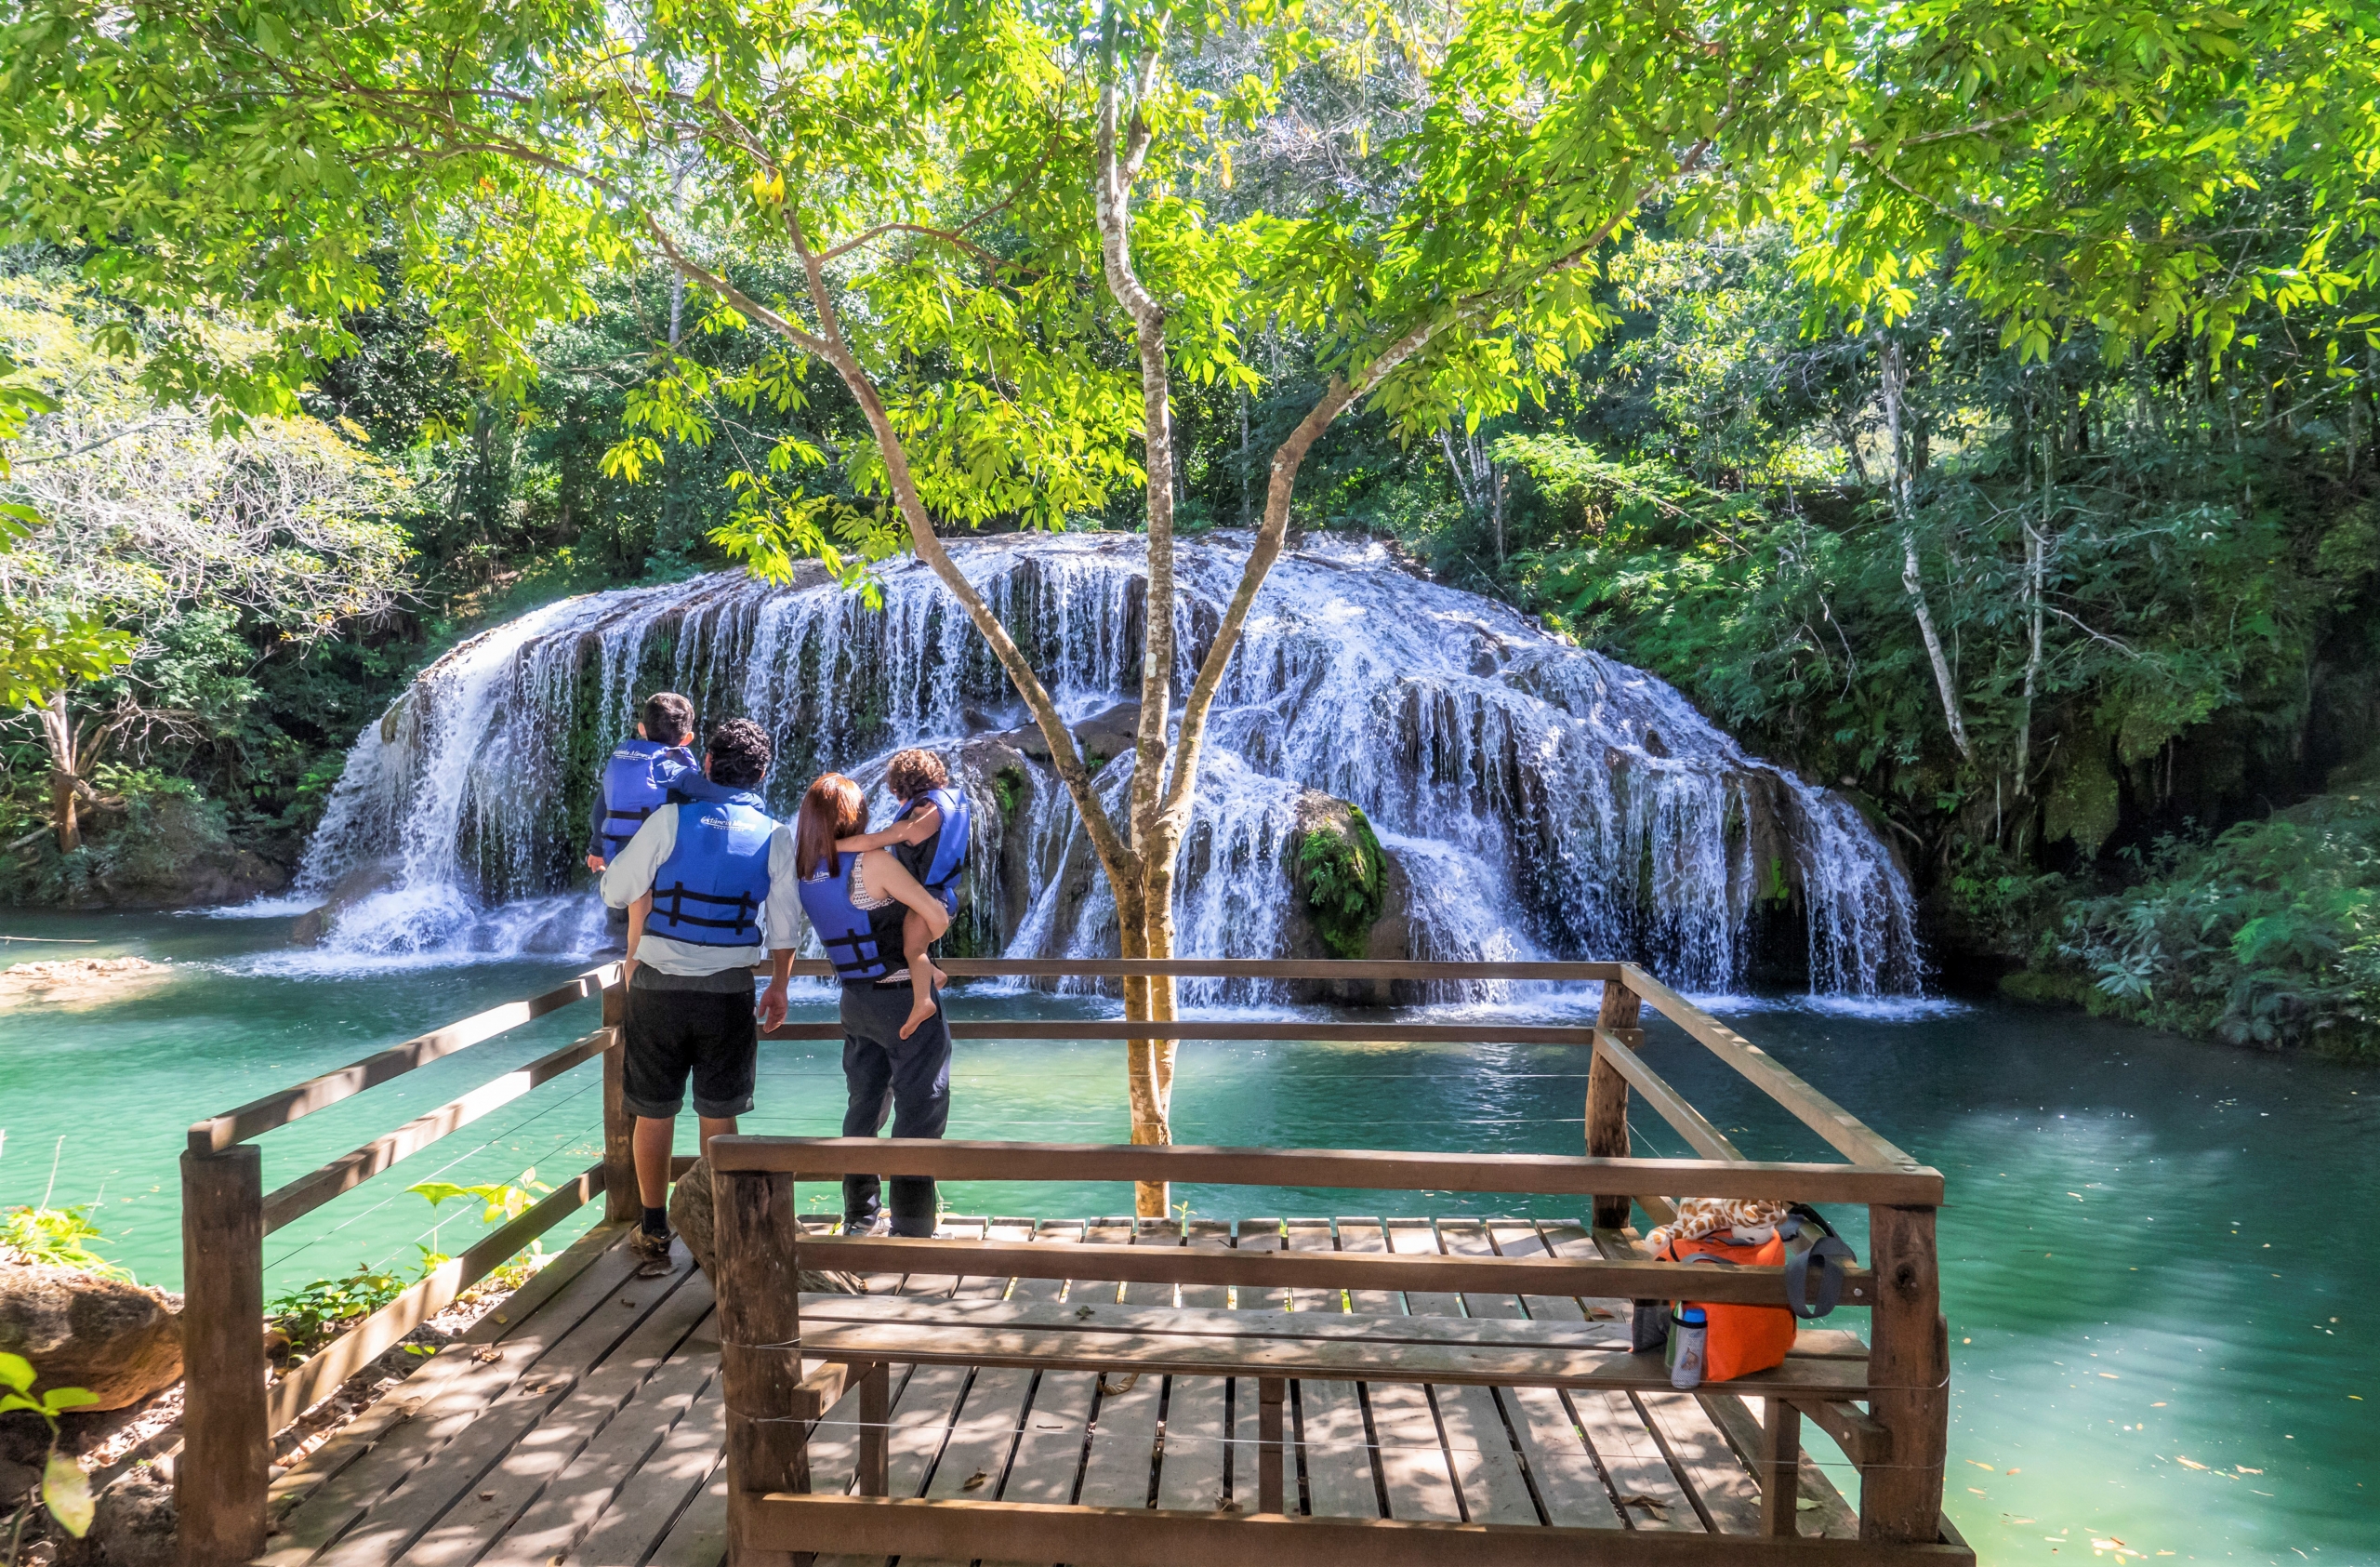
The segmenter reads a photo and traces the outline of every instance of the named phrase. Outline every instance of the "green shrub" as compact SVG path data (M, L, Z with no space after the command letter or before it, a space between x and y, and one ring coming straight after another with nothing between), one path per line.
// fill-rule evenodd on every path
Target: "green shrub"
M2380 800L2360 793L2323 796L2263 821L2240 825L2210 841L2161 840L2140 861L2141 883L2113 895L2075 902L2068 912L2057 955L2090 979L2106 1010L2146 1024L2268 1049L2311 1046L2340 1055L2380 1055Z
M355 1271L337 1280L319 1279L275 1299L267 1309L267 1319L285 1335L293 1350L301 1355L311 1352L347 1325L372 1313L397 1297L416 1281L362 1264Z

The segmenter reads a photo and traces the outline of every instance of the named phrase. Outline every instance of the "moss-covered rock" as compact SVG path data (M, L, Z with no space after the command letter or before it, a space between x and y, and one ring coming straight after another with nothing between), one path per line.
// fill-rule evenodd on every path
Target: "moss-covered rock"
M1298 830L1291 860L1293 880L1320 944L1329 955L1345 960L1365 957L1372 927L1385 912L1385 854L1362 810L1346 803L1310 792L1300 801Z
M86 820L83 847L61 855L48 837L38 840L15 856L6 877L8 901L85 907L178 907L241 902L283 888L287 877L281 868L231 842L222 807L187 783L170 779L165 787L127 790L120 809L105 811Z

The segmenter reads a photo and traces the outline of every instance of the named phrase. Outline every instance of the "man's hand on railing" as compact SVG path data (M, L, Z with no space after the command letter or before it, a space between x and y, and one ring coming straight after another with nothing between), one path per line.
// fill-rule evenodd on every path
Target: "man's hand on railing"
M762 1031L773 1029L784 1022L788 1009L788 999L787 978L781 975L774 977L761 995L758 1009L759 1025Z

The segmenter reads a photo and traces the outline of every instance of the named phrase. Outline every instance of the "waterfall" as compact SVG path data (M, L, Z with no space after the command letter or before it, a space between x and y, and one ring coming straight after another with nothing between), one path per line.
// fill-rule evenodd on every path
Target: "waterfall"
M1636 957L1689 990L1723 991L1772 966L1804 970L1814 992L1861 995L1913 991L1923 972L1907 879L1850 803L1746 753L1659 678L1551 637L1504 604L1418 579L1370 541L1314 535L1281 557L1256 600L1211 715L1179 887L1179 949L1186 955L1273 956L1306 949L1294 860L1302 805L1324 795L1361 809L1393 861L1391 906L1373 949L1430 958ZM939 749L977 801L976 835L954 938L962 950L1025 957L1113 954L1115 911L1078 818L1005 675L944 588L914 560L880 568L881 609L872 609L809 567L780 588L734 573L568 599L495 629L439 659L357 741L297 878L301 895L337 897L324 955L364 961L595 949L606 937L580 861L596 771L651 689L684 692L706 724L734 715L759 721L777 748L764 796L780 815L827 768L862 779L882 820L884 762L904 745ZM1099 766L1095 786L1116 806L1127 792L1145 594L1142 541L1126 534L1009 536L952 544L952 554L1016 638ZM1185 691L1236 583L1247 538L1221 533L1178 547L1176 694Z

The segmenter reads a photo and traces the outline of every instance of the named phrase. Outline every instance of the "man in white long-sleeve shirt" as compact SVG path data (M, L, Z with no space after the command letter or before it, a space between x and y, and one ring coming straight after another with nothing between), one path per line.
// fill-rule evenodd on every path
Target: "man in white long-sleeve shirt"
M729 720L713 729L703 764L704 778L675 782L672 792L691 797L658 806L604 868L600 887L606 904L623 910L649 893L653 896L628 997L624 1072L626 1107L637 1117L633 1144L643 1220L632 1245L652 1268L667 1268L669 1241L665 1208L675 1123L691 1080L703 1154L715 1135L735 1133L737 1116L751 1109L758 1056L751 972L766 953L772 976L760 1005L758 1027L775 1027L787 1011L787 982L799 942L797 854L791 830L765 816L757 792L772 759L766 733L748 720Z

